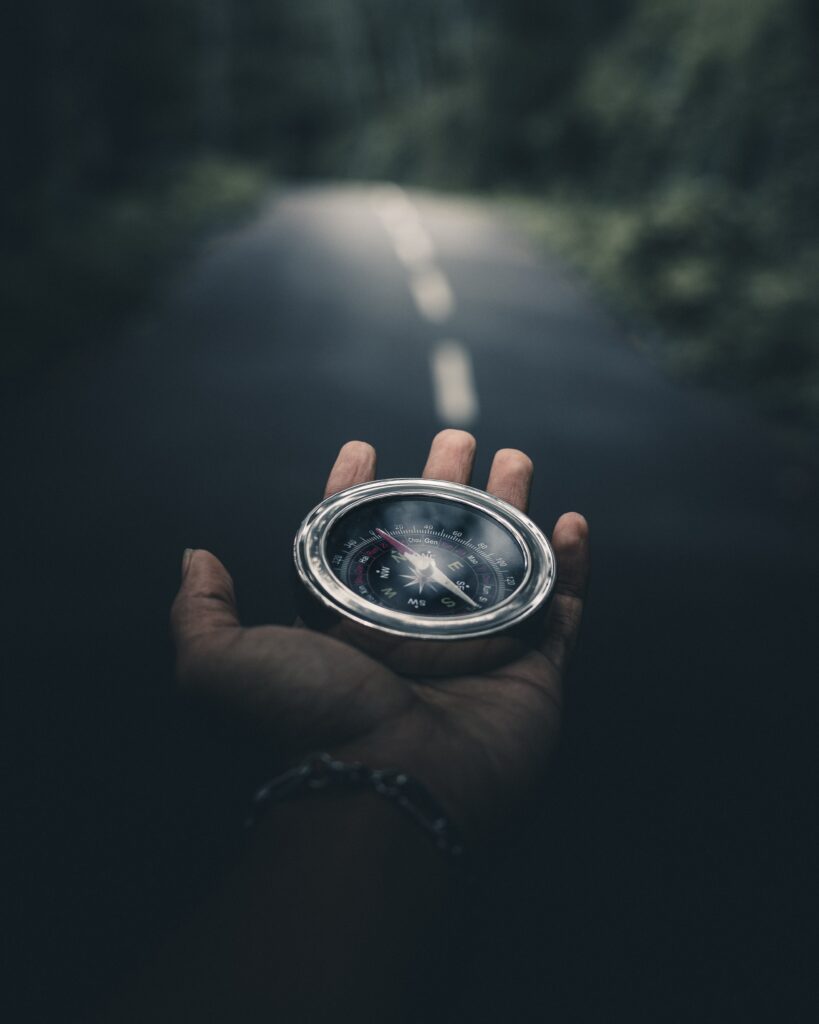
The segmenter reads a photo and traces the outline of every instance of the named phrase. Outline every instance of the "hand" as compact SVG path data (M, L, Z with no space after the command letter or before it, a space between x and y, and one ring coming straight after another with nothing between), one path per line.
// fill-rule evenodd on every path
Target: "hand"
M183 567L183 581L172 610L180 684L246 717L292 757L318 748L377 767L399 767L423 781L472 840L476 842L532 791L554 747L559 727L563 677L578 633L588 575L588 531L583 517L570 512L558 520L551 538L558 562L558 579L539 643L527 649L504 637L470 641L468 667L454 646L382 638L375 644L344 622L326 633L295 627L241 627L230 574L212 554L201 550L190 552ZM476 443L468 433L446 429L434 439L423 476L469 483ZM495 455L486 490L523 510L527 507L533 468L529 458L516 450L501 450ZM367 444L352 441L342 448L327 483L326 495L375 478L375 451ZM378 656L359 648L365 642Z

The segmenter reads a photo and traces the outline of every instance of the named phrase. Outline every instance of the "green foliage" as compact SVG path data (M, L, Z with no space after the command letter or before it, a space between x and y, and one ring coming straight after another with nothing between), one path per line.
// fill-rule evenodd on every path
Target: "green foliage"
M777 178L777 191L794 199L808 195L806 189L819 167L817 79L809 19L800 0L720 0L693 2L666 0L662 4L640 2L622 31L591 55L575 97L577 112L599 140L599 151L609 158L597 175L625 190L640 188L665 176L709 175L748 189Z
M544 174L541 207L527 207L535 234L568 253L608 294L614 305L640 318L657 340L655 349L670 367L753 395L765 408L804 424L819 425L819 306L815 286L819 264L819 229L815 191L819 170L819 72L814 54L819 18L812 6L799 0L636 0L608 34L586 50L582 66L574 71L572 88L543 113L546 131L538 163L549 167L549 147L574 143L579 149L574 173ZM512 183L531 190L529 178Z
M4 344L0 353L0 371L7 374L35 367L108 332L122 316L148 296L203 230L230 223L250 211L267 185L267 176L253 166L215 158L188 161L150 183L75 207L71 213L44 223L22 248L4 252L0 261L0 302L5 312Z
M576 194L550 200L517 199L503 203L519 225L535 237L563 253L603 291L612 307L630 315L643 342L669 369L751 395L765 410L802 426L819 426L819 357L814 326L819 322L819 298L815 285L819 263L819 246L801 248L791 254L774 256L768 249L768 235L752 201L739 202L731 190L714 183L682 181L654 194L629 202L583 198Z
M125 293L141 293L153 258L199 223L204 206L218 217L258 186L201 159L210 152L262 163L278 177L383 178L449 188L526 193L541 200L540 233L571 253L621 306L653 325L672 366L757 393L768 405L805 419L818 416L816 375L819 323L813 289L819 243L815 189L819 174L819 7L810 0L525 0L189 0L77 0L73 5L46 0L20 13L29 35L10 57L9 70L26 102L12 104L5 141L9 179L0 195L10 294L22 325L26 300L34 323L48 306L36 284L49 278L50 295L79 295L75 320L123 303ZM195 169L184 185L170 186L184 162Z

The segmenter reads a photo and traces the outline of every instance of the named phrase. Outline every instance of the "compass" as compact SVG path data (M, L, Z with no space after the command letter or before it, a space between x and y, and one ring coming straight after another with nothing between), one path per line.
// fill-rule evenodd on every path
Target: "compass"
M552 591L556 573L555 555L543 532L519 509L478 489L446 481L419 479L389 479L359 484L326 498L307 515L294 540L294 556L298 575L312 598L326 610L369 628L396 636L427 640L452 640L480 637L512 630L544 607Z

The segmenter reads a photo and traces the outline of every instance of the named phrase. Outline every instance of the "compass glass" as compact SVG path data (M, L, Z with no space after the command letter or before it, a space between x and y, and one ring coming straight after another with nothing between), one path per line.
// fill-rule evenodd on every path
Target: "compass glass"
M341 583L361 599L390 610L418 617L441 618L479 614L503 604L520 588L527 576L527 559L517 538L494 517L464 502L425 496L387 496L352 506L335 520L325 538L324 556L332 572Z

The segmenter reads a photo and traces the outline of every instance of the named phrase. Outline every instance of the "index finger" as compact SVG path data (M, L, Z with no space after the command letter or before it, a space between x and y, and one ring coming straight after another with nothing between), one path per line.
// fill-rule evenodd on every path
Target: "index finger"
M376 452L372 445L365 442L355 440L345 443L341 448L328 478L324 494L325 498L354 485L366 482L374 479L376 470Z

